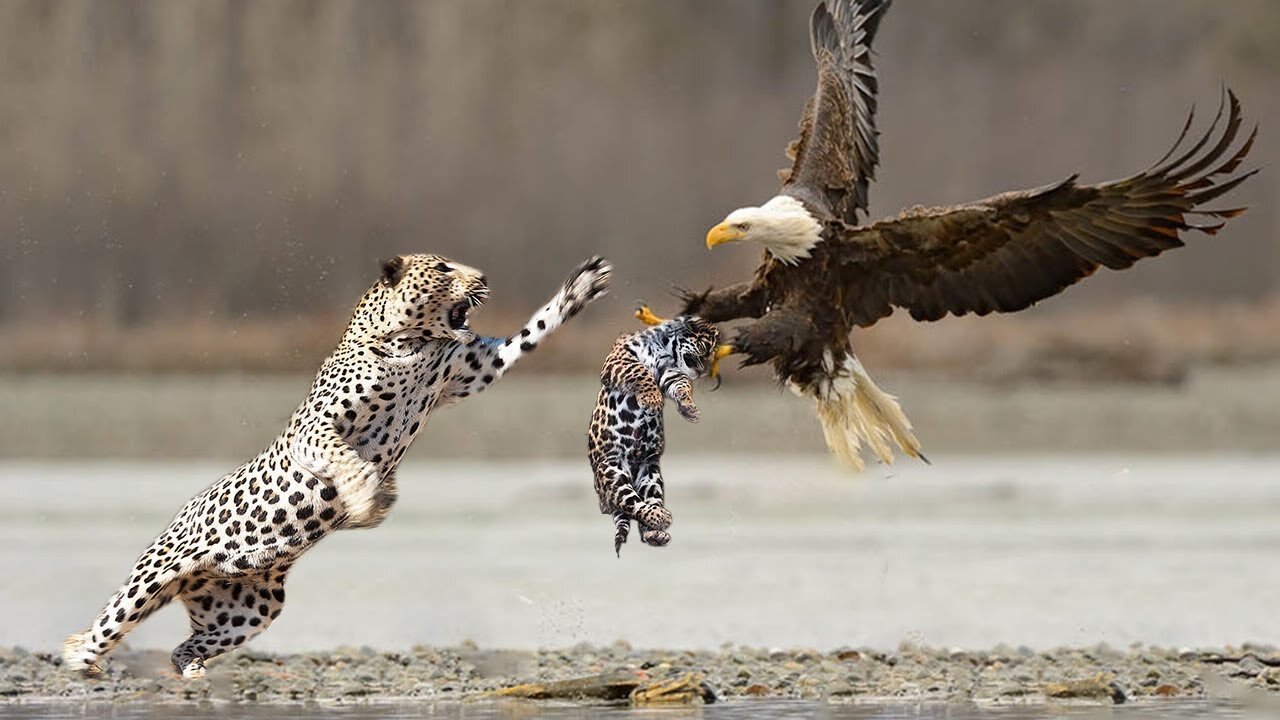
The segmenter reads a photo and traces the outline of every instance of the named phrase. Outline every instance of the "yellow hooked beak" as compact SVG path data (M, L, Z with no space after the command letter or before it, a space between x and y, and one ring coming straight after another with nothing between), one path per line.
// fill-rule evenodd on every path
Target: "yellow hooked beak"
M710 249L720 244L741 240L745 236L742 231L727 223L722 223L712 228L708 233L706 237L706 247Z

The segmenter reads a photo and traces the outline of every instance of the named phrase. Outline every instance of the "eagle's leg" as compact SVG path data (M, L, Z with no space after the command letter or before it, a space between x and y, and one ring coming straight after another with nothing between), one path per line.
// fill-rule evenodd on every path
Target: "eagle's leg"
M754 365L764 363L781 356L796 352L807 340L811 339L815 331L809 319L805 314L784 307L773 310L756 321L739 327L729 344L733 353L746 356L743 365Z
M665 321L664 319L659 317L651 311L647 304L642 303L635 312L634 316L643 323L650 326L658 325Z
M709 322L718 323L747 317L758 318L765 313L767 305L767 293L763 285L753 282L742 282L726 288L718 289L709 289L700 293L684 290L676 290L682 304L680 315L696 315Z

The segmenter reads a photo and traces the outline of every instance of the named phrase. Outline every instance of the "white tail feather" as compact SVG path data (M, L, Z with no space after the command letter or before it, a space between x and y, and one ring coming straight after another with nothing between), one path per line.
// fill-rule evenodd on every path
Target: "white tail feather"
M866 467L860 453L865 443L883 463L892 464L894 457L891 441L909 456L924 460L921 444L912 431L912 426L895 397L881 390L872 380L856 357L851 354L843 357L838 367L829 354L826 359L827 375L801 394L813 398L828 448L844 464L859 471Z

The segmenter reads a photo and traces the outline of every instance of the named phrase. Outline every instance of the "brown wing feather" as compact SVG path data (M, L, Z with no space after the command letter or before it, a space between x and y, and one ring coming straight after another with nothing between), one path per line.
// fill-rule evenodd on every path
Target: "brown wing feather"
M858 222L857 212L867 210L869 182L873 179L879 153L875 118L878 84L871 60L871 45L882 17L891 0L835 0L819 4L811 19L811 41L818 72L818 84L814 95L807 101L800 123L800 136L788 146L787 154L793 161L791 168L779 172L784 193L808 202L813 209L850 224Z
M840 241L838 256L856 276L845 283L862 289L846 301L846 308L856 324L866 326L891 313L894 306L906 308L916 320L935 320L944 316L1018 311L1055 294L1104 266L1119 269L1183 244L1180 233L1190 229L1212 234L1246 208L1204 209L1204 205L1241 183L1257 170L1229 177L1248 153L1256 135L1256 128L1236 151L1228 155L1241 126L1240 106L1234 94L1228 91L1223 105L1229 107L1226 123L1217 142L1210 144L1222 120L1223 106L1204 137L1179 156L1171 158L1185 138L1191 119L1168 154L1146 171L1124 179L1095 185L1078 185L1075 175L1057 184L1026 191L1007 193L953 208L911 210L894 219L851 230ZM1189 215L1217 219L1207 223L1193 222Z

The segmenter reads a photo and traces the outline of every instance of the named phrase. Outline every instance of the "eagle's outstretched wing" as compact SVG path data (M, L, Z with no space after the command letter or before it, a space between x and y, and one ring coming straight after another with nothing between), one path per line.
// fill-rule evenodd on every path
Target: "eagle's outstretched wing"
M867 210L869 182L873 179L879 153L875 117L878 86L871 60L871 45L882 17L892 0L833 0L819 4L811 18L811 42L818 73L817 90L807 102L799 125L800 135L788 146L787 155L793 159L792 168L779 171L784 193L805 201L816 210L851 224L858 223L857 212Z
M831 261L848 263L850 285L861 292L847 295L846 310L853 322L864 327L890 314L895 306L907 309L915 320L936 320L949 313L956 315L1018 311L1055 294L1104 266L1118 270L1182 244L1179 233L1190 229L1212 234L1246 208L1204 209L1204 205L1232 189L1257 170L1231 176L1251 148L1257 127L1234 153L1230 152L1241 125L1240 106L1234 94L1228 92L1209 131L1187 151L1176 154L1191 126L1191 116L1171 151L1149 169L1128 178L1096 185L1079 185L1074 175L1062 182L1033 190L1007 193L957 207L911 210L894 219L848 230ZM1211 146L1226 105L1229 109L1221 136ZM1213 219L1199 224L1188 218L1189 214Z

